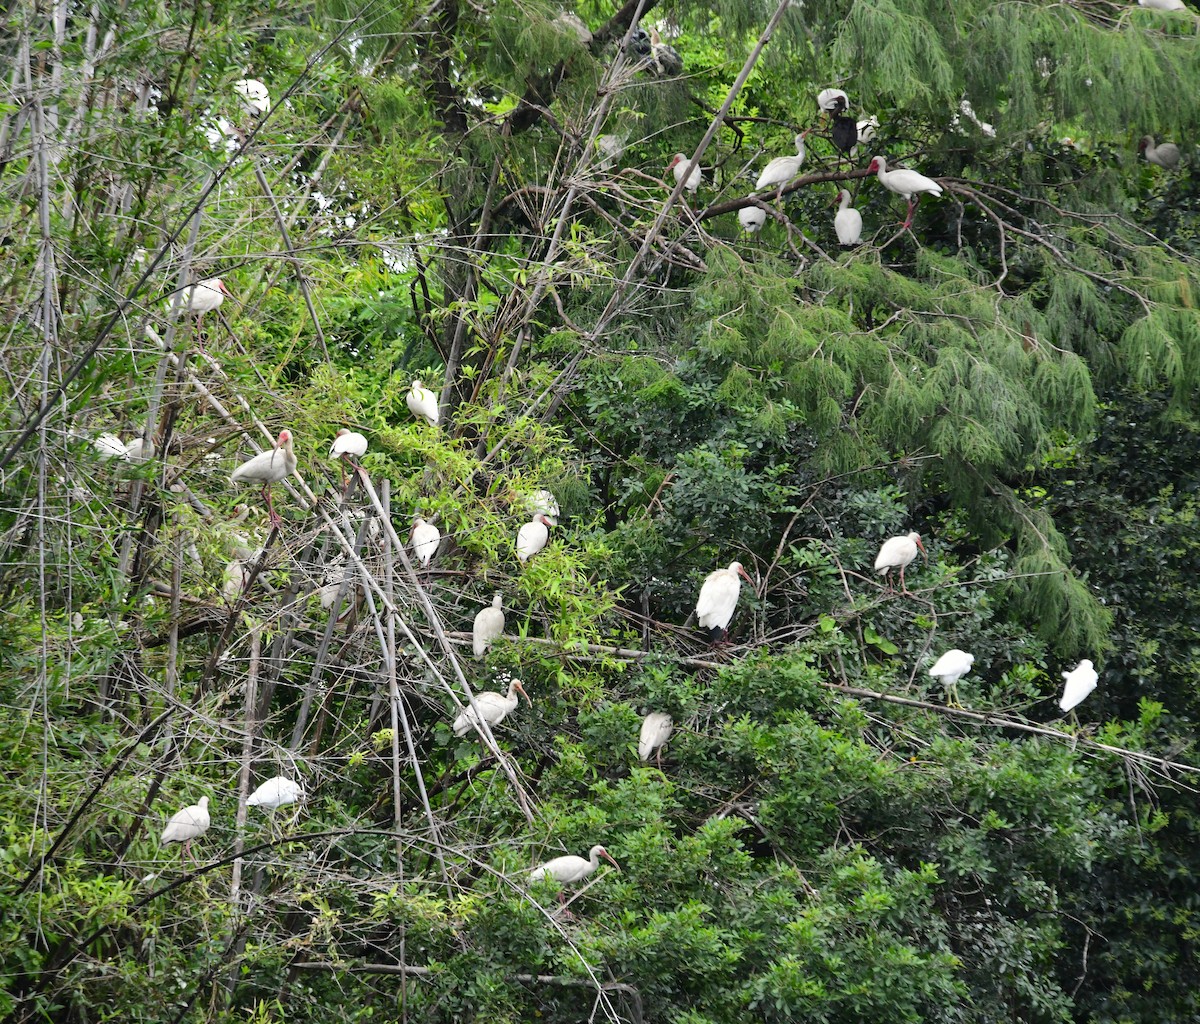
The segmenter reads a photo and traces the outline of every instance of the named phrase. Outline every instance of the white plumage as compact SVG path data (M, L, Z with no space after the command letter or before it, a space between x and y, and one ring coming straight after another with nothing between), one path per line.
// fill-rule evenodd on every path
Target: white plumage
M1182 0L1138 0L1140 5L1147 8L1162 11L1186 11L1187 9Z
M739 576L746 579L753 587L753 582L740 562L734 561L727 568L715 570L706 577L699 592L696 608L697 619L700 627L708 630L714 642L723 638L735 608L740 592Z
M1098 674L1090 660L1085 659L1080 661L1077 667L1073 671L1061 673L1064 679L1064 690L1059 702L1061 710L1065 712L1070 711L1083 701L1096 687L1098 680Z
M360 457L365 454L368 449L368 441L363 434L351 431L346 428L341 428L337 432L330 450L330 457L337 459L346 456Z
M177 811L169 820L160 837L160 846L176 842L183 843L182 855L191 856L191 842L205 833L210 825L210 816L208 810L208 796L202 796L196 804Z
M439 421L439 410L437 397L430 391L423 387L421 380L414 380L406 397L406 403L410 412L419 419L423 419L432 426L437 426Z
M529 510L532 515L544 515L552 520L552 525L556 525L556 521L560 515L560 506L553 493L546 489L538 489L529 500Z
M918 551L925 552L920 535L914 531L904 535L890 538L883 543L874 563L875 572L887 575L890 583L890 571L899 568L902 591L907 592L904 577L904 570L915 558Z
M805 141L806 131L795 136L797 155L777 157L768 162L756 181L755 189L759 190L772 186L778 186L781 192L783 186L797 176L806 157Z
M270 490L271 484L278 482L295 472L297 465L297 459L293 450L292 436L289 430L285 429L279 433L275 446L271 449L258 454L234 470L230 479L235 484L243 482L263 485L262 493L268 505L271 522L277 526L281 524L281 520L273 508Z
M547 545L549 534L549 528L552 524L547 516L540 514L534 516L530 522L522 525L518 532L516 544L517 556L522 563L526 562L535 554L541 551Z
M819 93L817 99L818 107L823 111L829 113L842 113L849 108L849 100L847 95L842 89L826 88Z
M856 122L856 126L858 134L858 144L863 145L873 141L876 136L877 129L879 128L879 121L877 117L873 115L865 119Z
M226 296L232 296L220 278L209 278L201 281L195 285L184 288L180 297L179 308L187 313L200 314L213 311L221 306Z
M472 642L474 658L481 659L496 637L502 634L505 623L505 617L502 608L502 594L495 594L491 605L480 610L476 615L473 622Z
M276 776L262 783L248 797L246 801L247 806L259 806L269 810L274 810L282 806L302 801L304 794L303 787L298 783L284 776Z
M673 731L673 720L669 714L662 712L651 712L644 718L640 732L638 748L639 757L643 761L647 761L657 753L661 756L661 749L667 742Z
M917 201L922 194L940 196L943 190L941 185L929 177L908 169L887 170L885 157L875 156L868 167L868 172L875 172L882 185L888 190L905 198L908 204L908 209L904 227L911 227L912 215Z
M677 184L684 181L684 175L690 159L683 153L676 153L668 167L672 172ZM686 192L694 194L702 182L702 173L698 163L687 177L684 187Z
M413 521L410 539L415 556L423 568L428 567L438 548L441 538L440 529L420 517L416 517Z
M975 659L973 655L958 649L951 649L940 656L933 666L929 670L929 674L941 681L946 690L948 703L958 707L958 699L956 685L960 678L969 672Z
M144 444L142 438L138 437L127 444L121 441L118 435L111 433L103 433L93 440L93 447L100 457L106 460L117 459L131 463L141 463L154 455L154 446L152 442Z
M268 89L262 81L254 79L242 79L233 82L233 88L241 98L248 112L255 116L261 116L266 114L270 111L271 105Z
M518 705L519 699L515 694L519 692L531 706L531 701L518 678L510 682L506 696L489 690L474 695L474 703L482 719L490 726L497 726ZM468 705L464 711L457 716L453 724L454 736L461 737L477 725L479 719L475 713L475 709Z
M564 884L582 880L597 869L601 856L619 870L619 866L602 845L595 845L589 850L589 859L572 855L560 856L537 866L530 872L529 879L531 883L541 879L548 878Z
M1166 142L1155 145L1153 136L1147 135L1140 140L1138 148L1148 162L1169 170L1176 168L1181 160L1181 152L1178 146L1173 143Z
M766 211L756 206L747 206L738 211L739 222L745 232L752 234L760 230L766 222Z
M243 562L235 559L228 562L223 572L222 583L222 595L228 603L232 604L238 600L245 586L246 576Z
M626 139L625 135L604 134L597 137L595 141L596 148L599 155L598 166L600 170L608 170L623 156L626 146Z
M863 224L861 214L849 205L851 201L851 193L847 190L843 189L838 192L838 201L839 209L834 218L835 231L840 244L844 246L857 245L861 240L862 228Z

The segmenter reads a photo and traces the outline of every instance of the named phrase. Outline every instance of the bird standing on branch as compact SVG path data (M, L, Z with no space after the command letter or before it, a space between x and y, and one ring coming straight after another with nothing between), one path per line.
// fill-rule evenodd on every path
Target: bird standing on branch
M915 559L918 548L927 561L927 554L919 534L914 531L905 535L893 537L884 542L874 562L875 572L885 575L889 591L893 589L890 574L893 569L899 568L902 593L908 594L904 576L905 568Z
M906 218L902 225L904 229L910 228L914 211L921 195L926 194L940 196L943 191L942 186L932 179L917 172L907 169L887 170L886 159L881 156L875 156L871 162L867 171L876 173L879 180L886 189L905 198L908 205Z
M740 562L734 561L726 568L713 571L705 579L698 596L696 611L699 626L708 630L711 642L715 645L726 640L728 626L740 593L740 576L753 586L753 582Z
M278 528L283 522L274 509L270 489L273 483L281 481L296 471L297 459L293 451L292 436L289 430L285 429L280 432L273 448L255 456L235 469L230 478L233 483L262 484L262 494L268 506L271 523Z
M208 810L209 797L203 795L196 804L177 811L169 820L160 838L160 846L176 842L182 843L181 860L185 857L191 857L194 863L198 863L191 851L191 842L205 833L210 825L210 816Z

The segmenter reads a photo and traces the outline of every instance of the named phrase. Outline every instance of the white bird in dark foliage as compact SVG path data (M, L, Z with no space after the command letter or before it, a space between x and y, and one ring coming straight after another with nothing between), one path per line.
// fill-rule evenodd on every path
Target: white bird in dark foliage
M481 659L496 637L502 634L505 623L505 617L502 608L502 594L495 594L491 605L480 610L476 615L473 622L472 640L473 652L476 659Z
M271 105L268 89L262 81L255 79L241 79L233 82L233 88L241 98L248 112L254 116L261 116L266 114L270 111Z
M420 517L415 517L413 522L410 538L414 553L422 568L428 568L431 560L435 555L441 540L440 529Z
M195 285L184 288L179 301L179 309L186 313L203 315L204 313L213 311L220 307L226 297L233 297L231 293L220 278L210 278L201 281Z
M782 191L782 187L798 175L806 156L805 141L807 131L795 135L796 155L776 157L767 163L756 182L756 191L777 185L777 199Z
M1187 7L1182 0L1138 0L1140 5L1147 8L1162 11L1186 11Z
M247 806L258 806L271 810L300 801L304 796L303 786L285 776L276 776L262 783L248 797L246 801Z
M160 845L167 845L174 842L179 842L183 844L181 856L190 856L195 860L191 852L191 841L205 834L210 824L210 816L208 810L208 797L203 795L196 804L179 810L170 818L160 838Z
M676 153L668 167L672 172L677 184L684 182L684 190L688 193L695 194L702 181L702 173L698 162L684 181L684 176L690 159L683 153Z
M661 749L667 742L673 731L673 720L669 714L662 712L651 712L644 718L640 732L638 748L639 757L643 761L647 761L657 753L658 762L661 767Z
M411 413L419 419L424 419L429 425L437 427L439 420L439 409L437 396L423 386L421 380L414 380L406 397L406 404Z
M835 231L840 244L844 246L857 245L861 240L862 228L863 224L861 214L849 205L852 197L848 190L843 189L838 192L838 201L839 209L834 218Z
M532 515L544 515L552 521L550 525L557 525L556 521L560 515L560 506L553 493L546 489L538 489L529 500L529 510Z
M292 436L289 430L285 429L280 432L273 448L255 456L234 470L230 479L234 484L243 482L263 485L262 494L268 505L270 521L276 526L282 525L282 521L274 509L271 497L271 485L284 479L296 471L297 460L293 450Z
M1155 145L1153 136L1147 135L1139 140L1138 151L1143 154L1147 162L1169 170L1176 168L1181 160L1181 153L1179 147L1173 143L1166 142Z
M824 112L833 114L846 112L849 105L849 97L843 90L832 88L823 89L818 95L817 100L819 109Z
M518 532L516 544L517 556L522 563L526 562L535 554L541 551L547 545L549 534L549 527L553 525L547 516L540 514L534 516L530 522L521 526Z
M756 206L747 206L738 211L739 222L746 233L751 234L758 232L764 226L767 214L765 210Z
M500 724L519 703L516 693L520 693L531 707L532 703L520 680L514 678L510 682L506 696L491 690L475 694L474 703L483 721L492 727ZM464 711L457 716L453 724L454 736L461 737L477 725L479 718L469 704Z
M951 649L940 656L933 666L929 669L929 674L941 681L946 691L948 704L955 707L961 706L958 699L957 682L961 677L969 672L975 659L973 655L958 649Z
M1073 671L1061 673L1064 679L1064 690L1059 702L1061 710L1065 712L1070 711L1083 701L1096 687L1098 680L1098 675L1091 661L1084 658Z
M914 560L918 550L928 559L920 535L914 531L905 535L893 537L884 542L874 562L874 568L877 573L884 574L891 589L891 570L899 568L902 592L908 593L904 578L905 568Z
M940 197L943 190L942 186L932 179L915 171L905 169L887 170L886 159L881 156L875 156L868 167L868 172L875 172L880 182L888 190L905 198L908 205L906 218L903 224L903 228L910 228L915 207L922 193Z
M620 871L619 865L608 853L602 844L591 847L588 859L572 855L560 856L537 866L530 872L529 879L531 883L547 878L563 884L567 884L582 880L597 869L601 857L608 861Z
M701 587L696 606L696 611L699 627L708 630L714 645L724 639L740 593L740 576L753 586L753 582L740 562L734 561L726 568L713 571L705 579Z

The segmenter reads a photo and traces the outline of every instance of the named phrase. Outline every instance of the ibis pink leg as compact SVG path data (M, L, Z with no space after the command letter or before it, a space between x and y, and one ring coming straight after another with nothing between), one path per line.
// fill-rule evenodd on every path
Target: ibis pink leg
M270 522L276 527L282 527L282 519L274 509L270 487L269 483L263 487L263 495L268 505Z

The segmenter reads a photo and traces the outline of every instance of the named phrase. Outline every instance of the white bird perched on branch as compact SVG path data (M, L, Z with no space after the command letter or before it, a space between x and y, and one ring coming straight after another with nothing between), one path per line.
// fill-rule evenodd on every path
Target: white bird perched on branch
M416 517L413 521L410 538L415 557L420 563L422 568L428 568L430 562L436 553L441 539L440 529L420 517Z
M651 756L657 755L657 760L661 768L661 749L667 742L673 731L673 720L669 714L662 712L651 712L645 716L641 727L638 748L639 758L643 761L648 761Z
M119 436L112 433L103 433L93 440L93 447L102 459L108 460L115 459L131 463L143 463L154 454L154 448L153 441L145 445L141 437L136 438L127 444L121 441Z
M246 799L246 806L259 806L272 811L280 807L301 801L304 797L303 786L285 776L276 776L260 784Z
M739 222L746 233L753 234L762 229L766 219L766 211L760 207L754 206L747 206L738 211Z
M255 79L241 79L233 82L233 89L240 96L247 111L254 116L262 116L270 112L271 103L268 89L262 81Z
M603 845L597 844L590 849L588 858L571 855L557 857L537 866L530 872L529 879L531 883L543 879L551 879L563 885L582 880L597 869L601 857L608 861L620 871L619 865L608 853Z
M491 605L480 610L476 615L473 622L472 639L473 652L476 659L481 659L496 637L502 634L505 623L505 617L502 608L502 594L495 594Z
M202 315L220 308L226 297L233 297L231 293L220 278L210 278L184 288L177 307L185 313Z
M690 158L682 153L676 153L668 167L672 172L677 184L683 182L685 192L695 194L702 182L702 173L698 162L684 181L684 177Z
M885 575L890 589L892 589L890 573L894 569L899 568L902 593L908 593L904 577L905 568L915 559L918 549L928 559L920 535L914 531L904 535L890 538L883 543L874 563L875 572Z
M849 97L843 90L832 88L826 88L819 93L817 97L818 106L821 111L834 114L843 112L849 108Z
M1173 143L1167 142L1155 145L1153 136L1147 134L1139 140L1138 151L1143 154L1147 162L1169 170L1175 169L1181 163L1181 152L1178 146Z
M942 682L946 692L948 706L960 707L957 691L957 683L961 677L969 672L975 659L973 655L958 649L951 649L940 656L933 666L929 669L929 674Z
M169 820L160 837L160 846L176 842L182 843L181 861L184 856L189 856L197 863L191 852L191 842L205 833L210 825L210 816L208 810L209 797L203 795L196 804L177 811Z
M342 473L343 487L346 482L345 463L349 463L356 471L361 471L362 467L356 463L355 459L360 458L365 454L368 448L368 441L363 434L341 427L336 434L330 450L330 457L339 461Z
M910 229L915 208L921 194L942 195L943 187L932 179L915 171L905 169L887 170L886 159L881 156L875 156L868 167L868 172L875 172L880 182L888 190L905 198L908 205L906 218L902 225Z
M726 568L713 571L705 579L700 590L696 607L697 618L700 627L708 630L712 643L716 644L724 639L740 593L740 576L753 586L753 582L740 562L734 561Z
M479 717L490 726L497 726L520 703L516 693L520 693L531 707L532 703L520 680L514 678L510 682L506 696L490 690L474 695L474 708L468 705L464 711L457 716L453 724L453 730L456 737L462 737L470 730L478 725ZM474 712L478 707L479 716Z
M523 563L527 562L531 557L542 550L547 545L549 534L549 527L553 525L550 519L544 514L538 514L529 522L521 526L517 534L516 548L518 559Z
M848 190L843 189L838 192L837 202L839 209L834 218L835 231L840 245L847 246L860 244L863 224L861 214L855 209L850 207L851 195Z
M234 470L230 479L235 484L243 482L262 485L262 494L268 505L270 519L273 525L278 526L282 525L282 521L274 509L270 489L273 483L281 481L296 471L297 459L293 450L292 436L289 430L285 429L280 432L274 447L255 456Z
M1168 12L1177 11L1186 11L1187 7L1182 0L1138 0L1140 5L1149 9Z
M437 427L439 421L439 410L437 397L430 391L424 387L420 380L414 380L406 397L406 403L410 412L419 419L424 419L429 425Z
M552 521L551 525L557 525L557 520L560 515L560 506L553 493L546 489L538 489L529 500L529 510L532 515L544 515Z
M1064 690L1059 702L1060 707L1063 712L1070 712L1085 699L1096 687L1098 680L1098 674L1095 670L1092 661L1085 659L1080 661L1075 669L1069 672L1065 671L1061 673L1065 681Z
M777 198L781 195L782 187L798 175L806 156L805 141L807 130L795 135L796 156L780 156L769 161L760 174L755 185L756 190L777 186Z

